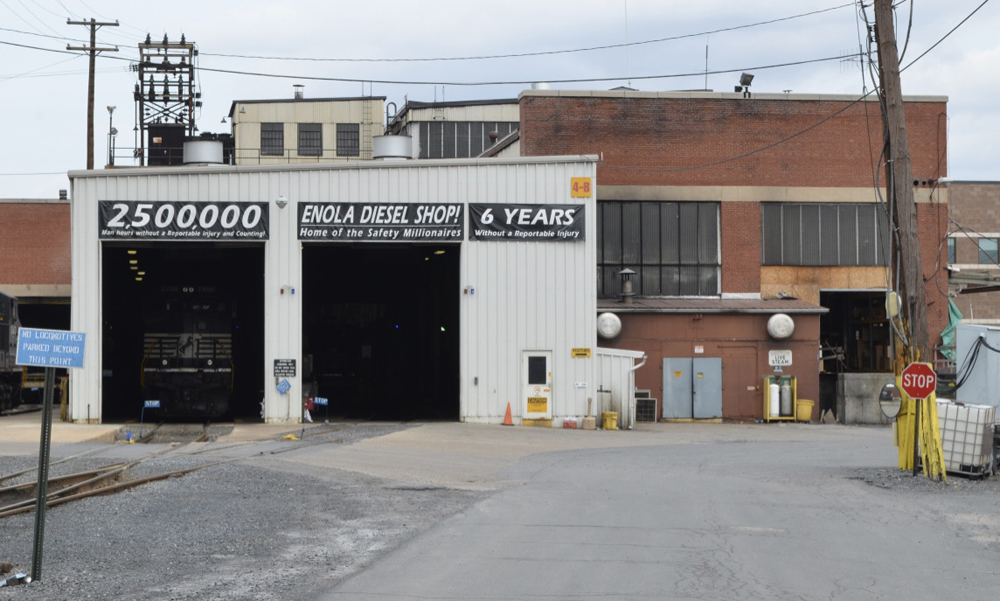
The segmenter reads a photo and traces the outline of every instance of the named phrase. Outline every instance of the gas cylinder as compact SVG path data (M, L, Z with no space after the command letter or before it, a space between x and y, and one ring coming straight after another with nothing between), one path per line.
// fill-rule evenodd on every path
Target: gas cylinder
M769 414L771 417L775 417L779 416L779 411L780 391L779 386L773 379L769 386Z
M792 390L790 380L784 379L780 387L780 412L781 416L791 416L793 409Z

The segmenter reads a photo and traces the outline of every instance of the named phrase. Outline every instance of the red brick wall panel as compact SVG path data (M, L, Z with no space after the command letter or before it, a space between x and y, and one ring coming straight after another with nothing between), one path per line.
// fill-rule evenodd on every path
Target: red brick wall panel
M70 205L65 203L15 203L5 202L0 204L0 284L33 284L38 285L71 284L70 232Z
M948 305L947 245L942 243L948 233L948 205L943 203L919 203L917 207L918 227L918 235L921 246L921 261L925 282L925 299L927 303L927 317L929 338L931 345L941 344L940 334L948 323Z
M873 168L881 149L881 117L876 103L832 100L764 100L736 98L605 98L527 95L521 98L521 149L524 156L547 155L604 154L598 166L598 182L603 185L698 185L862 187L873 185ZM909 102L905 104L914 179L935 179L946 175L945 102Z
M721 204L720 227L721 231L722 293L759 293L761 288L761 239L760 202L728 202Z

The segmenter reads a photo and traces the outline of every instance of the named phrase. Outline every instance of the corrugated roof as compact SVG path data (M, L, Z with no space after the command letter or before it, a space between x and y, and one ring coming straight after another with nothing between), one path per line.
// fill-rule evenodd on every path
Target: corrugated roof
M745 313L768 314L781 313L820 314L827 313L830 309L804 301L788 299L730 299L708 298L634 298L632 303L627 304L618 299L598 299L597 306L599 311L655 313Z

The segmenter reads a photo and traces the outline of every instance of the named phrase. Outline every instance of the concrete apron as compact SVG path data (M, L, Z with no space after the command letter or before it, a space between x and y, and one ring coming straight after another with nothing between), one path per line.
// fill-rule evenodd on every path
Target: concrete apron
M348 445L336 444L305 445L310 441L282 441L288 445L303 444L303 448L272 456L276 464L286 463L292 471L295 464L314 469L343 470L391 480L417 487L441 487L474 490L491 490L517 484L503 475L503 470L522 459L536 454L584 449L605 449L636 446L661 446L732 441L810 441L856 437L891 437L891 429L862 429L810 424L724 424L701 423L694 424L642 423L634 431L576 430L472 424L453 422L436 422L423 424L408 423L411 428ZM41 413L0 417L0 455L37 455L40 433ZM53 425L53 455L59 456L59 446L76 443L121 444L113 442L122 424L82 425L55 421ZM217 439L217 443L240 441L276 441L286 434L299 434L301 425L238 424L229 435ZM323 426L308 423L306 431Z

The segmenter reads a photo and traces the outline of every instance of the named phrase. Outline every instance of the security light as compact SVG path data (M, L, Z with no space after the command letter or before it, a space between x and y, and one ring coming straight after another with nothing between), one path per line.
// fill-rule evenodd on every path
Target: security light
M283 209L287 206L289 201L284 195L278 197L275 201L275 202L279 209Z

